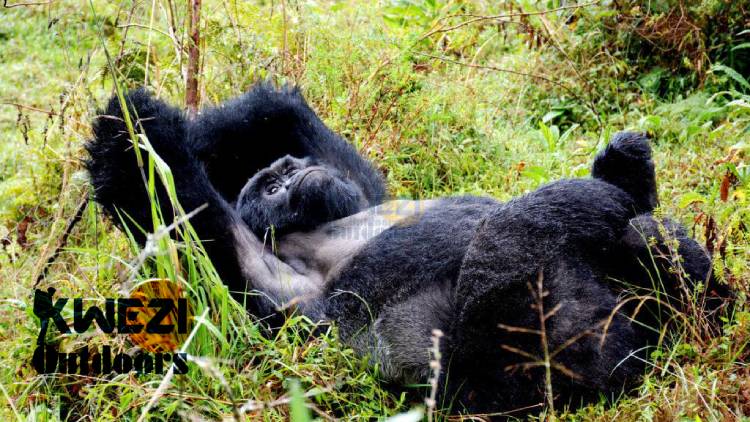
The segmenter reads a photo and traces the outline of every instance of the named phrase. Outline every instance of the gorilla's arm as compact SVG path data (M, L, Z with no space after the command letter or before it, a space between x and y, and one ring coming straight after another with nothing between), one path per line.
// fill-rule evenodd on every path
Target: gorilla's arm
M234 201L249 178L261 169L287 154L298 158L312 157L336 169L350 178L361 188L370 205L380 204L386 197L384 182L380 173L347 142L328 128L307 104L297 88L274 89L269 83L259 83L241 96L218 106L203 109L196 119L187 123L189 143L196 157L205 163L210 180L218 192L230 202Z
M191 223L223 280L239 301L246 303L255 315L264 316L273 313L275 306L297 296L311 294L315 287L309 278L300 274L265 250L264 246L249 230L238 215L212 186L201 163L193 157L185 142L185 120L180 112L142 90L128 92L126 100L136 131L145 134L155 151L169 166L173 174L178 200L186 213L207 204L205 209L193 216ZM95 189L95 198L119 225L125 224L142 244L146 238L144 232L154 231L151 205L131 139L128 135L119 103L114 97L94 124L94 138L86 146L90 156L86 163ZM175 215L164 186L158 179L155 183L157 196L165 221ZM258 290L263 296L244 296L251 290ZM148 162L148 154L141 149L144 164ZM124 221L117 219L120 214Z

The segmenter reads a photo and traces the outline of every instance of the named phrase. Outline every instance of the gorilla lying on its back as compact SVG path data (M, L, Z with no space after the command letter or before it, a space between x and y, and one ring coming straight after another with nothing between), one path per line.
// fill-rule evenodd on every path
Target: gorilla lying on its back
M295 91L277 91L260 85L241 98L187 122L180 112L138 90L128 95L129 108L158 154L171 166L180 203L186 211L209 204L191 220L230 291L258 293L247 306L254 315L265 316L290 305L313 319L335 321L343 340L380 367L385 379L399 383L425 383L429 375L430 332L437 327L443 331L441 393L443 405L472 412L502 412L543 403L545 367L537 361L543 354L539 336L540 318L535 299L537 279L544 285L543 308L549 316L544 325L553 371L553 389L560 403L575 403L618 394L640 378L649 347L657 343L667 307L622 300L629 294L654 294L654 289L677 310L698 283L707 284L722 297L729 293L713 282L709 257L676 223L656 221L650 214L657 202L654 169L647 140L640 134L619 133L595 159L592 179L560 180L504 204L489 198L467 197L381 203L385 194L381 179L366 160L324 126ZM141 227L152 227L144 188L137 183L138 168L115 99L94 126L95 138L86 146L91 157L87 164L100 203L112 214L119 209ZM664 234L677 239L682 260L673 271ZM716 309L721 299L708 300L707 307ZM266 238L276 236L274 252Z

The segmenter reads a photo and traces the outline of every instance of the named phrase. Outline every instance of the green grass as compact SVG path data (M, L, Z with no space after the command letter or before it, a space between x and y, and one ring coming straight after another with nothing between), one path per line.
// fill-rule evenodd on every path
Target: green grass
M555 61L553 47L529 47L527 34L509 27L470 25L424 38L442 18L459 13L498 14L506 9L486 3L384 1L376 3L282 2L204 1L202 99L206 105L234 97L260 78L299 85L324 122L351 141L383 171L393 196L419 198L461 194L491 195L506 200L558 178L587 176L592 158L613 132L624 129L649 130L653 135L662 212L683 221L702 243L713 229L717 237L715 272L746 297L750 264L750 169L750 97L738 90L685 92L669 103L635 89L616 91L625 106L598 109L599 124L590 112L555 117L549 97L558 94L550 83L514 73L467 66L424 56L553 77L584 93L587 85ZM113 55L117 77L125 88L145 84L172 103L183 103L185 59L169 34L172 20L177 39L185 40L185 4L176 4L173 20L166 1L137 3L126 31L133 2L63 1L41 6L0 9L0 198L0 279L0 417L4 419L56 419L64 407L73 420L85 415L104 420L136 420L162 380L158 376L90 378L38 376L29 363L40 324L31 311L32 287L49 254L55 249L80 200L90 195L80 160L96 109L113 93L113 80L103 49ZM156 420L182 417L233 418L233 404L248 404L247 420L305 420L308 416L370 419L405 412L421 404L422 390L390 391L378 383L378 374L339 342L334 328L323 327L323 335L311 336L312 324L299 317L290 319L279 333L268 338L227 294L195 241L177 243L165 238L129 284L122 279L139 252L90 202L39 287L55 286L63 297L118 298L122 289L153 276L174 276L188 289L195 316L208 309L208 319L198 323L189 353L206 359L191 365L190 374L176 377L150 414ZM571 412L559 408L556 417L578 420L720 420L750 415L750 372L742 362L750 336L750 316L741 305L719 338L687 336L658 358L637 391L614 404L602 403ZM127 350L133 346L126 337L96 333L55 339L65 351L84 344ZM180 260L169 251L187 248L192 259Z

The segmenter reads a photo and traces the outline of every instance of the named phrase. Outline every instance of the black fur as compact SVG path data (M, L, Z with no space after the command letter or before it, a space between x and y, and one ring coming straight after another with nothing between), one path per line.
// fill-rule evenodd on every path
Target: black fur
M711 276L709 257L676 223L655 220L650 214L657 202L654 170L648 141L640 135L622 132L595 160L592 179L558 181L502 205L491 198L445 198L418 218L393 226L369 241L327 284L314 308L322 309L325 317L336 322L345 341L380 365L386 379L400 383L425 382L429 372L430 329L440 328L447 334L440 346L443 354L441 401L472 412L505 411L543 402L544 368L531 364L542 352L538 334L509 327L538 331L540 323L533 293L539 276L546 293L542 302L547 313L559 306L545 324L549 350L554 353L553 381L558 403L579 403L604 395L613 396L632 385L642 373L649 346L655 344L654 332L642 324L660 325L660 309L637 314L635 323L614 310L634 287L652 293L655 275L671 298L692 290L698 282L720 291ZM363 206L315 207L321 214L299 227L299 216L283 216L292 209L277 208L270 214L252 204L261 196L258 180L251 180L234 209L229 206L251 176L286 154L305 159L300 167L321 166L358 188L366 207L384 199L383 183L370 164L320 122L296 91L276 91L262 85L240 98L206 112L195 122L185 122L181 114L139 90L128 95L153 146L176 174L178 198L187 210L208 202L209 208L192 221L211 256L231 290L246 291L228 229L242 217L258 234L271 224L298 230L354 212ZM100 118L95 125L95 139L87 145L91 158L88 163L98 200L109 213L122 209L146 229L151 220L132 152L120 121ZM671 260L661 259L652 266L650 257L666 250L672 234L679 240L683 274L672 271ZM351 196L347 189L300 189L326 203ZM272 310L267 303L255 303L249 310L262 317ZM106 113L121 116L117 103L110 103Z
M237 199L241 189L258 170L268 167L275 161L287 155L310 158L319 164L334 170L352 182L361 193L366 206L377 205L385 199L385 186L382 177L367 160L358 155L352 146L325 126L307 104L297 89L289 88L276 89L265 83L255 84L246 94L224 104L203 110L195 120L188 120L182 112L155 98L142 88L128 92L125 99L137 132L146 135L164 161L172 167L174 160L197 161L203 166L211 185L227 202L232 203ZM103 205L111 215L117 215L114 205L139 227L148 231L153 230L145 189L141 173L135 165L135 155L126 128L118 99L113 96L107 106L94 121L94 139L86 145L90 157L86 164L95 187L97 201ZM173 215L160 185L156 187L160 190L159 200L165 216ZM141 243L145 238L141 230L134 229L134 234Z
M183 114L160 100L154 98L143 89L129 92L126 99L132 121L138 133L144 133L156 152L170 167L174 175L175 186L181 206L188 212L204 205L209 205L191 219L191 223L196 227L207 251L220 275L238 300L246 304L251 311L267 315L274 308L260 296L249 296L242 294L248 290L241 275L229 229L231 223L236 217L231 209L209 182L203 165L195 159L186 140L185 121ZM151 206L141 170L138 165L133 145L125 126L122 109L114 96L104 111L94 122L93 129L95 138L85 146L90 156L86 163L94 189L95 198L119 226L125 226L140 243L145 243L148 233L154 231L154 224L151 214ZM158 180L155 184L157 196L165 221L169 222L174 212L163 185ZM149 158L145 150L141 149L143 166L146 171Z
M617 187L595 179L556 182L497 208L486 218L470 245L462 266L456 293L458 323L448 328L454 345L451 377L457 374L466 382L459 387L452 384L448 397L475 411L510 411L544 402L544 368L534 361L543 357L540 334L517 331L512 328L541 329L537 297L539 276L546 294L542 302L545 313L559 307L545 324L547 342L550 352L563 348L553 359L553 389L563 403L594 399L600 394L611 396L620 392L642 372L644 352L635 353L649 343L639 336L639 328L620 314L615 314L604 342L600 343L603 330L599 324L608 319L618 302L619 291L610 286L602 264L618 258L612 254L634 216L633 199Z

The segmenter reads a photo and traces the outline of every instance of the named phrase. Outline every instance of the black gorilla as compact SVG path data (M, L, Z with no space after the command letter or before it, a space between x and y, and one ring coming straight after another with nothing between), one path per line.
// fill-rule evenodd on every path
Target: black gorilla
M312 318L335 321L345 342L379 366L385 379L399 383L425 382L429 374L430 332L437 327L445 332L440 392L443 405L475 412L500 412L532 406L543 401L544 369L538 360L545 353L540 338L542 319L558 402L579 402L618 394L642 375L648 347L656 344L667 307L627 300L628 294L658 293L677 310L699 282L726 297L727 292L712 280L708 255L676 224L649 216L657 201L654 171L649 144L641 134L619 133L595 160L592 179L561 180L504 204L489 198L466 197L419 201L381 202L385 196L381 177L351 147L325 127L294 90L276 91L261 85L240 98L187 122L178 111L138 90L126 99L156 152L169 164L175 176L177 195L186 211L209 204L191 220L219 271L231 291L259 291L248 310L261 317L289 304ZM149 207L117 103L114 99L94 127L95 139L88 144L90 170L97 200L112 214L119 209L142 227L150 227ZM666 236L679 240L680 271L672 271ZM279 237L273 254L261 240L271 227ZM721 300L707 303L713 310Z

